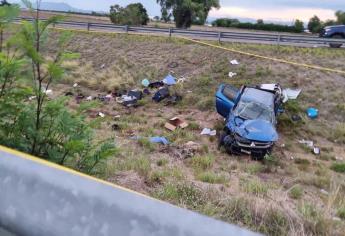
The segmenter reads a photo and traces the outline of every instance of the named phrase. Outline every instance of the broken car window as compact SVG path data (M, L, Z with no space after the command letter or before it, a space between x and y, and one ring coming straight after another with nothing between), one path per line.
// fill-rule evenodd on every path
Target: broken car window
M235 111L235 114L240 117L247 120L248 119L252 120L259 119L268 121L272 123L273 123L274 119L274 117L273 113L270 108L262 104L253 102L245 102L241 101L238 105Z

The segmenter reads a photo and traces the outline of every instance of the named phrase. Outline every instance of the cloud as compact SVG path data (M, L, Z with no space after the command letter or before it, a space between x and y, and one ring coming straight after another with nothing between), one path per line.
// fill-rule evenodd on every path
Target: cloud
M209 16L213 18L237 18L235 17L243 18L247 18L249 17L255 19L261 19L273 21L292 21L298 19L307 22L312 16L316 15L322 20L332 19L336 18L334 17L335 11L331 9L313 8L281 8L283 9L271 8L262 9L258 10L257 8L232 7L231 7L223 7L219 9L212 9Z

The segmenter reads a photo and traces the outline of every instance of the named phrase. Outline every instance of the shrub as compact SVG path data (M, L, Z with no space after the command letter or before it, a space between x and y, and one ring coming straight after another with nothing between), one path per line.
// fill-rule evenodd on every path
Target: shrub
M343 173L345 173L345 163L334 163L333 165L332 163L331 169L336 172Z

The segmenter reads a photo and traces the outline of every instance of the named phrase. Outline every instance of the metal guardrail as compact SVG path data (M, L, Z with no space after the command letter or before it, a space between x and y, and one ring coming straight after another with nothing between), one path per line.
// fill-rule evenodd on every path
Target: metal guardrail
M259 234L251 232L245 229L206 217L190 211L150 198L146 196L94 178L34 157L0 146L0 235L8 235L45 236L49 235L64 236L79 236L84 235L103 236L119 235L124 236L177 236L226 236L230 235L243 236L258 236Z
M80 22L74 21L63 21L56 24L58 26L78 27L89 31L93 29L99 29L111 31L130 32L162 34L171 36L176 35L180 35L204 38L209 38L215 39L219 41L226 40L239 41L243 40L259 42L269 42L277 44L285 43L289 44L305 44L309 45L324 44L337 43L345 45L345 39L341 39L321 38L314 36L273 33L244 32L226 32L210 31L190 30L174 28L143 27L122 25L107 24L101 23ZM23 20L30 21L34 20L31 18L17 18L16 21L19 22ZM41 19L42 21L47 20L45 19Z

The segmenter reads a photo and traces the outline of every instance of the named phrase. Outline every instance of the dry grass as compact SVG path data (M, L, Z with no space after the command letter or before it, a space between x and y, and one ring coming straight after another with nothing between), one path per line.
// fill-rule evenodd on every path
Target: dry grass
M269 235L341 235L345 228L344 214L345 178L344 174L333 172L331 168L335 158L345 158L345 150L342 142L344 118L334 111L341 108L340 104L344 104L345 79L339 75L280 64L191 44L180 40L172 40L160 37L77 33L69 46L69 50L79 52L81 56L80 60L66 63L68 73L62 85L57 85L54 89L62 94L76 81L81 85L80 89L86 94L94 95L118 88L141 88L140 82L144 77L154 81L161 80L171 69L177 77L185 76L188 80L174 89L183 95L183 101L175 106L166 106L151 102L151 96L144 97L142 107L127 109L115 103L104 104L96 108L121 117L114 120L111 114L94 130L101 136L115 137L120 150L120 156L109 160L106 173L101 177L138 191L145 193L226 221L235 223ZM224 123L214 110L214 94L219 84L226 82L238 87L244 84L252 84L278 82L285 87L297 86L303 89L301 96L296 100L285 105L286 112L279 120L280 139L271 155L262 163L253 161L246 156L230 156L218 149L216 139L200 136L201 129L205 127L221 130ZM232 44L227 46L256 53L300 61L319 63L324 66L343 69L343 65L339 61L345 60L345 53L341 50L315 49L300 49L282 46L278 52L274 46ZM164 129L164 122L177 115L191 124L187 129L171 132ZM194 158L183 160L176 157L188 141L196 142L200 147ZM311 151L297 144L299 139L312 139L322 149L322 156L314 156ZM146 138L154 135L165 136L174 144L169 147L150 144ZM303 111L310 106L317 106L320 111L320 117L316 120L308 120ZM302 115L302 123L295 123L290 119L293 114ZM240 66L231 66L228 59L238 59ZM230 79L228 75L229 71L239 73L237 77ZM172 62L178 62L178 67L172 69L167 66ZM119 130L111 131L112 124L119 124ZM139 141L130 139L131 136L145 137ZM78 106L71 100L70 104L73 108ZM333 220L338 216L342 221ZM54 48L52 41L49 48ZM329 193L324 194L321 189Z

